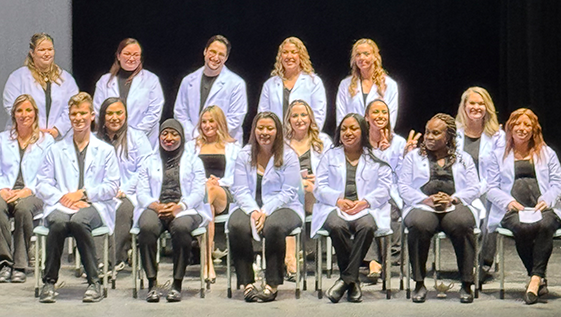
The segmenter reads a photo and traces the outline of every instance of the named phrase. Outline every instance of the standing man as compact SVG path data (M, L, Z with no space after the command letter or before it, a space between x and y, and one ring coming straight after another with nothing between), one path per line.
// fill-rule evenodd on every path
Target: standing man
M43 286L40 296L40 303L52 303L56 301L56 294L54 286L58 279L64 242L67 236L74 236L80 254L89 285L83 297L83 302L98 302L103 298L97 268L96 252L91 231L104 225L108 226L112 235L114 224L116 204L113 198L118 192L120 180L119 168L114 147L96 138L91 130L91 125L94 120L94 110L91 96L83 91L69 100L69 115L72 128L71 135L50 147L38 175L37 196L44 201L44 218L46 225L50 230L46 240L47 248Z
M226 116L230 135L237 139L240 145L243 141L243 133L242 124L247 111L247 103L246 86L243 79L231 71L224 65L228 58L231 48L230 42L223 35L215 35L209 39L203 52L205 64L196 71L186 76L182 81L176 100L174 110L174 117L184 126L186 142L196 136L195 128L201 111L208 106L213 105L219 106Z

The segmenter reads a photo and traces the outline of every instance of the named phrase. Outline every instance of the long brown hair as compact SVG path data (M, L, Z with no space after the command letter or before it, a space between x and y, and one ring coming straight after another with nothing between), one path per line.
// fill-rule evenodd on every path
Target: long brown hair
M277 115L270 111L267 111L256 114L252 123L251 132L249 140L249 144L251 145L251 166L253 167L257 166L257 164L260 148L255 132L257 126L257 122L261 119L271 119L274 121L276 130L276 135L274 140L272 149L274 160L274 166L278 168L283 165L284 147L283 135L282 130L282 125Z
M43 89L46 89L46 84L48 81L53 82L60 85L62 81L61 74L62 76L62 71L60 67L54 63L54 59L49 69L45 72L40 72L37 68L34 62L31 52L35 50L40 43L46 40L50 41L54 45L54 40L49 34L45 33L37 33L32 36L29 45L30 50L28 53L24 62L24 65L27 66L36 82L40 84Z
M284 120L284 135L285 139L289 142L293 137L293 131L292 126L290 122L290 118L292 114L292 110L294 106L301 105L305 107L307 112L310 119L310 125L308 131L308 138L310 142L312 149L318 153L322 153L324 145L319 136L320 132L319 128L316 122L314 114L311 108L308 103L303 100L297 99L290 103L286 112Z
M506 145L503 159L505 159L509 153L509 152L514 150L513 129L517 121L522 115L526 115L530 120L532 124L532 136L530 140L528 145L532 156L535 154L540 160L542 155L540 155L542 147L547 146L543 138L541 125L539 123L538 118L532 110L525 108L521 108L512 112L508 120L505 125L506 141Z
M124 100L118 97L109 97L101 104L98 116L98 122L99 124L97 132L97 137L100 139L105 141L114 146L116 154L124 157L128 159L129 158L128 151L128 142L127 138L128 122L128 113L125 104ZM115 134L115 138L112 140L110 139L107 131L106 122L106 115L108 107L116 103L120 103L124 106L125 114L125 119L122 126ZM120 148L120 154L117 152Z
M129 45L133 44L137 44L141 49L142 53L142 48L140 44L136 39L132 38L126 38L120 42L118 46L117 50L115 54L115 59L111 67L110 72L110 78L107 84L109 88L109 83L118 73L122 69L119 61L119 56L124 48ZM138 66L132 73L126 81L126 85L130 85L133 79L143 68L143 61L142 54L141 52L140 62Z
M11 109L11 114L12 126L10 132L10 136L13 140L17 139L18 135L17 126L17 122L15 116L18 107L26 101L29 101L33 108L35 112L35 118L32 127L33 132L31 137L27 144L35 143L39 138L41 132L39 126L39 110L37 106L35 101L31 95L26 94L22 94L16 98L13 105Z
M372 40L363 38L358 40L353 46L351 54L350 64L351 70L351 83L348 90L351 96L354 97L358 92L357 86L361 76L360 70L356 64L356 56L359 45L366 44L372 48L374 57L374 62L373 64L374 70L372 74L372 78L373 82L376 86L378 95L383 98L387 87L386 82L386 72L382 66L382 60L379 49L376 43Z

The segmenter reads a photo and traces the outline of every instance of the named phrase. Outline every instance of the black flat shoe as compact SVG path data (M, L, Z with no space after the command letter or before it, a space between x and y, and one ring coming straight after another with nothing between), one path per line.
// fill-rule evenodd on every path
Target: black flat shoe
M166 300L169 302L180 302L182 298L181 292L177 290L173 289L171 289L168 293L166 297Z
M525 302L527 305L531 305L537 303L538 301L538 295L535 294L531 292L526 291L523 296L523 298Z
M277 290L273 292L271 288L268 286L266 286L263 290L263 291L257 294L258 298L263 302L270 302L275 300L278 294L278 290Z
M160 293L156 290L152 290L150 291L149 291L146 297L146 301L151 303L155 303L160 301Z
M549 292L547 286L547 279L543 278L542 278L538 291L538 297L541 297L546 295L550 293ZM12 279L13 281L13 277L12 275Z
M350 286L341 279L338 279L332 287L325 294L328 299L333 303L338 303L342 297L349 287Z
M427 292L428 292L424 284L419 287L416 287L411 296L413 302L416 303L424 303L426 299Z
M347 301L357 303L362 302L362 294L360 286L360 283L350 283L349 286L347 294Z
M247 302L257 302L258 298L258 293L254 285L252 284L247 284L244 290L244 300Z
M471 287L462 287L460 290L460 302L463 303L473 303L473 299L474 299L473 293L471 289Z

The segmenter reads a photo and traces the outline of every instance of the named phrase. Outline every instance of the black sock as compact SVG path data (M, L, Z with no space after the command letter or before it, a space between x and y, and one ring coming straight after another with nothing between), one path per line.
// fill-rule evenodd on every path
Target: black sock
M472 283L470 282L462 282L462 288L467 291L471 289L471 287Z
M149 278L148 281L148 287L149 291L153 289L156 284L156 279L154 278Z
M17 269L15 268L12 270L25 273L25 269Z
M172 287L173 289L178 291L181 292L182 284L182 279L174 279Z
M416 282L415 291L417 291L424 287L424 281L418 281Z

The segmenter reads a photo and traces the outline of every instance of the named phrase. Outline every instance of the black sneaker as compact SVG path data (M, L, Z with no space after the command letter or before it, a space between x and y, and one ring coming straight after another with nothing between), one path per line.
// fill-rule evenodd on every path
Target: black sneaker
M83 297L83 302L88 303L98 302L102 300L103 299L103 295L101 292L101 285L99 282L95 282L97 283L90 284Z
M11 277L12 269L8 266L6 265L2 267L2 268L0 271L0 283L7 283L10 281Z
M45 283L42 289L39 297L39 301L42 303L55 303L56 301L56 295L57 295L55 291L54 284L50 283Z

